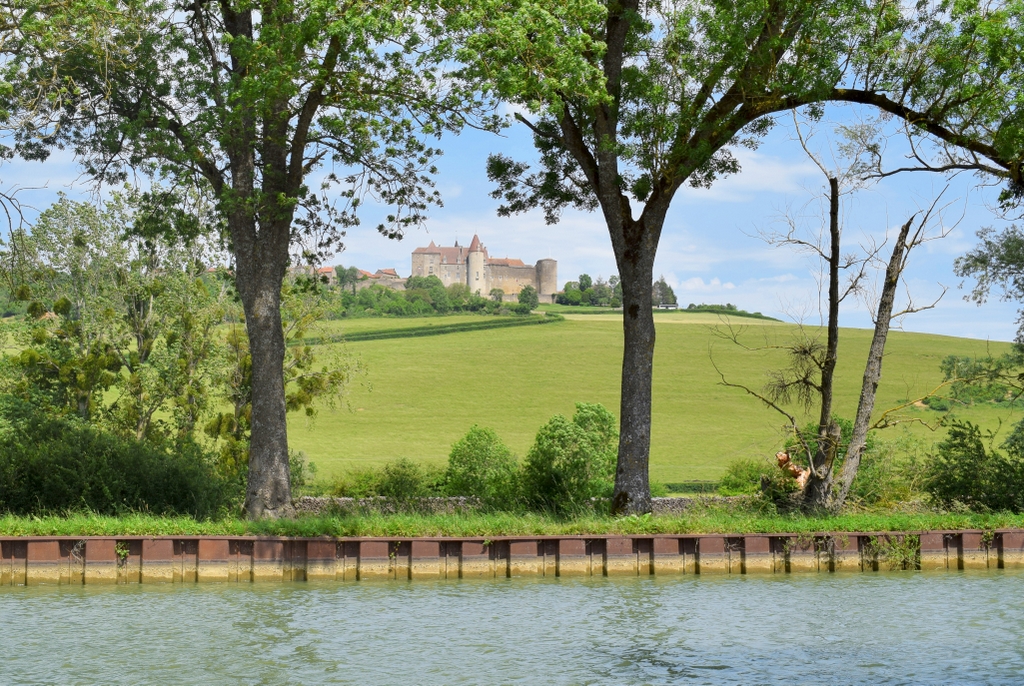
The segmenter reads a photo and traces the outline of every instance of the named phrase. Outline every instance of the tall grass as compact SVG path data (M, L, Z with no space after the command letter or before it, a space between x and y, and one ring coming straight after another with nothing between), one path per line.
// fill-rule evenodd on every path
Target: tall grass
M919 513L865 512L833 516L769 515L706 507L684 516L651 516L616 518L594 515L565 518L542 514L475 513L440 515L394 514L367 514L356 516L301 517L296 519L252 522L237 518L201 521L186 517L164 517L142 514L113 517L91 514L33 517L0 516L0 536L175 536L208 535L212 536L385 537L483 537L557 535L612 535L788 533L907 531L1024 528L1024 515L961 513Z

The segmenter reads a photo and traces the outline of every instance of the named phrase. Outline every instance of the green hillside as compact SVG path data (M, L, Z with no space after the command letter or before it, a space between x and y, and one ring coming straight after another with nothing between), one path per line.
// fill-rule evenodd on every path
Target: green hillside
M347 343L347 348L367 369L349 395L350 409L323 410L312 425L298 415L290 420L290 443L307 454L324 476L401 457L442 464L452 444L475 423L493 428L522 458L538 429L553 413L571 415L575 401L601 402L617 414L622 326L618 314L600 315L566 315L566 321L531 326ZM712 334L711 327L723 323L717 315L662 311L656 314L658 336L655 361L651 476L664 482L719 478L726 465L737 458L771 456L781 443L780 417L740 391L721 386L710 355L731 381L761 387L766 367L784 363L782 351L748 352ZM930 391L942 381L938 362L947 355L1002 354L1010 345L933 335L892 332L876 406L881 411ZM871 331L842 329L838 371L837 412L853 417ZM787 342L796 327L771 321L736 318L732 323L742 328L741 341L753 347ZM449 323L456 318L372 319L331 322L331 332L359 332ZM989 405L962 409L957 415L993 429L1016 422L1020 412ZM909 418L936 420L938 413L920 406L902 413ZM943 435L911 422L908 429L932 442ZM897 427L880 435L895 436L904 429Z

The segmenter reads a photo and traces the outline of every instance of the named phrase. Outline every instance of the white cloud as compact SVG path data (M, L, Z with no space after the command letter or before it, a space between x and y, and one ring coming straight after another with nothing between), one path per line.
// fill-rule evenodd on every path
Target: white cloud
M718 293L727 290L733 290L737 287L731 282L722 282L717 276L706 283L701 277L693 277L675 285L675 289L683 293Z
M710 189L694 188L685 185L680 191L680 199L688 203L699 202L748 202L756 199L757 195L764 192L779 193L793 193L803 190L802 183L812 176L821 173L813 163L805 158L786 159L743 148L734 150L734 154L740 164L741 169L740 173L716 181Z

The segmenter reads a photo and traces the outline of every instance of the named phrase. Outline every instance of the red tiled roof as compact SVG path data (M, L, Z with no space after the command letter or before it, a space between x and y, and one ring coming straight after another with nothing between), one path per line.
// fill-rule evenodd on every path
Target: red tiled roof
M438 255L440 264L447 264L451 265L460 264L466 264L469 252L483 252L485 260L488 256L486 248L481 242L478 236L474 235L473 241L469 247L456 245L452 247L447 247L437 246L432 240L429 246L417 248L413 251L413 254L421 254Z
M388 276L399 277L395 269L391 268L385 269L378 269L376 274L382 276Z
M464 258L465 248L463 247L443 247L438 249L441 255L441 264L461 264L465 262L465 256Z

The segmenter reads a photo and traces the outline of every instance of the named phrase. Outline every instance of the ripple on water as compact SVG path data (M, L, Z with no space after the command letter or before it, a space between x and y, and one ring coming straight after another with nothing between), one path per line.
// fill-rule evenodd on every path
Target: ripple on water
M1021 683L1024 673L1024 574L997 572L926 574L911 573L708 578L568 579L335 584L145 585L110 587L7 588L0 590L0 682L125 683L444 683L711 683Z

